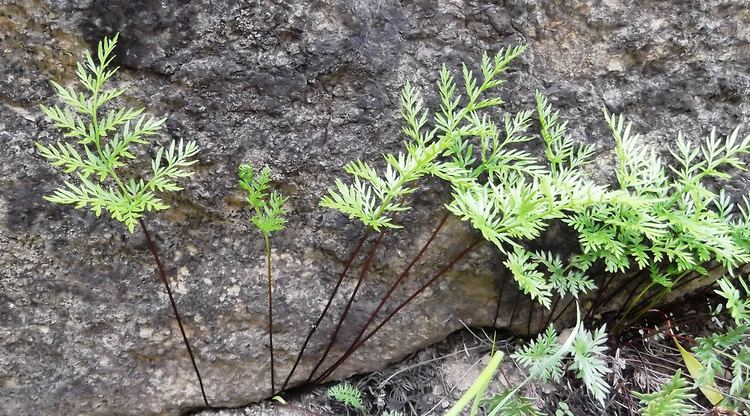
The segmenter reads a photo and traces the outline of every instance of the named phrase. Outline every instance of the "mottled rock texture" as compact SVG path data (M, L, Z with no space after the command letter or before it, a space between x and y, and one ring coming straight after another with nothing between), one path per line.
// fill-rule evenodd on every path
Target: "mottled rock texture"
M347 255L364 230L341 215L317 207L325 188L342 175L341 166L353 159L377 160L383 151L397 151L402 140L397 108L399 89L407 79L424 89L431 103L438 66L444 62L454 70L462 60L475 67L482 51L523 42L530 48L513 66L503 93L512 109L529 108L535 88L543 91L571 122L573 136L602 148L592 173L606 180L611 164L611 145L600 113L602 107L627 114L657 147L675 139L678 128L695 138L717 125L723 133L749 120L750 16L746 1L656 1L266 0L260 1L0 0L0 413L11 415L175 415L202 404L172 316L142 236L108 219L41 200L60 178L33 150L33 140L51 141L59 136L38 110L38 104L54 99L49 79L67 83L74 79L74 63L103 36L120 31L118 82L131 87L124 100L169 117L163 140L182 137L197 140L203 148L195 176L172 203L174 209L148 218L167 266L213 405L237 406L268 395L265 302L262 241L250 225L234 182L238 163L270 164L277 185L291 198L290 229L275 236L277 369L283 377ZM446 336L462 325L490 325L495 306L495 294L504 277L496 251L484 245L401 315L340 370L339 376L372 370ZM414 209L400 220L410 227L387 235L369 280L341 335L352 336L388 283L430 233L449 194L440 182L429 180L413 200ZM432 272L476 236L454 218L417 269L412 283ZM508 326L516 291L508 284L498 326ZM328 319L309 351L320 351L332 323ZM526 319L515 319L512 330L527 332ZM741 179L729 186L735 192L747 191ZM552 233L546 243L557 244L561 238ZM525 298L518 314L527 317ZM306 358L302 370L310 368L313 358Z

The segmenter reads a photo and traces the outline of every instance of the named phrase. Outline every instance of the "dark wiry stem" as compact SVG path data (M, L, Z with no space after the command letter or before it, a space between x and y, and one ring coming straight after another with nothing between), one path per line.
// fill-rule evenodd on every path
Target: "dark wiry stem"
M540 329L542 330L546 329L549 326L552 321L554 313L560 300L561 300L562 296L558 294L555 299L553 303L548 317L543 328Z
M571 297L570 301L569 301L563 309L552 319L552 322L557 322L557 321L570 307L577 299L575 297Z
M536 304L532 299L530 303L528 315L527 328L527 334L531 334L531 330L530 332L531 327L532 319L534 315L534 308Z
M496 304L496 308L493 320L493 322L492 326L493 330L496 328L497 322L499 315L500 306L502 298L502 295L504 291L504 288L509 279L509 278L505 277L498 291L498 294Z
M338 280L333 289L323 310L311 329L304 341L293 366L290 372L286 378L281 389L282 391L286 388L302 357L311 338L317 329L327 313L336 295L341 284L358 253L360 252L363 245L369 235L369 230L362 237L346 262L342 271L339 276Z
M520 288L517 292L514 302L511 315L508 326L511 330L513 329L513 325L515 317L517 312L519 301L520 301L521 293Z
M615 279L617 275L616 273L612 273L612 275L606 280L604 285L599 289L590 309L586 314L583 319L585 321L589 320L591 317L595 316L596 310L600 304L600 303L604 296L606 291L609 286Z
M269 321L268 326L269 338L270 356L271 364L270 362L271 392L272 397L275 393L275 381L274 358L273 333L273 316L272 289L271 254L271 249L268 234L264 234L264 235L267 269L267 281L268 303L268 317Z
M319 383L324 380L329 376L354 352L371 338L383 327L402 309L426 289L436 282L439 278L452 269L454 265L483 240L478 240L468 246L452 259L451 262L442 269L428 281L419 288L411 295L394 309L378 326L371 331L348 352L340 358L322 374L314 382Z
M367 258L361 269L356 285L350 296L331 336L328 344L323 354L311 372L308 378L308 382L313 378L315 373L326 359L333 345L337 340L338 334L343 323L353 303L357 293L369 270L378 248L385 234L385 231L381 231L369 253Z
M180 315L178 311L176 303L173 297L169 283L166 277L166 274L157 251L156 247L151 238L144 221L140 219L138 219L146 239L147 245L153 256L158 269L160 278L165 287L177 322L187 351L200 386L202 397L206 406L210 407L205 391L202 379L198 368L190 345L182 323Z
M427 249L434 240L440 230L444 225L450 214L446 213L441 220L439 224L417 254L390 287L377 306L370 315L367 321L362 327L348 349L346 350L344 354L350 353L355 347L387 301L396 289L408 276L411 269L415 264L423 255Z

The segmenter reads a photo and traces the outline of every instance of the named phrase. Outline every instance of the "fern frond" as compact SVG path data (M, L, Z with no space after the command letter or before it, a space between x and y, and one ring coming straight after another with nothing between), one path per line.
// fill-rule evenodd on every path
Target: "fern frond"
M68 87L52 82L59 98L68 108L41 105L41 110L54 125L64 131L64 137L74 139L75 143L62 141L52 145L36 144L39 154L50 162L51 166L60 167L65 173L74 174L73 179L66 182L45 199L52 202L73 205L78 208L88 207L98 216L104 210L133 232L138 220L147 212L169 208L155 193L182 190L175 180L193 175L187 168L196 162L192 158L198 153L196 142L172 142L168 149L160 148L152 164L152 178L147 183L132 173L134 169L124 169L137 155L129 148L134 144L149 144L145 137L157 135L165 120L143 115L144 110L124 107L106 110L104 106L125 92L124 88L104 89L105 84L118 70L110 67L117 38L116 34L113 38L105 38L98 45L96 55L97 63L91 54L87 53L83 62L76 65L76 76L86 92L78 92L72 87Z
M264 236L268 237L271 233L285 229L286 220L284 216L286 213L284 206L288 199L275 190L268 192L270 185L270 177L271 171L266 165L258 172L252 165L244 164L238 168L239 185L246 193L246 199L254 210L254 214L251 218L251 222L259 229Z
M558 381L562 378L563 372L563 364L561 359L556 360L552 359L561 347L557 341L557 333L551 324L544 333L540 333L537 338L515 352L512 357L529 370L532 374L536 374L539 379L543 381Z
M573 343L572 353L573 357L573 362L570 368L576 371L578 376L596 400L603 404L610 390L609 386L604 378L606 374L611 372L606 363L602 358L607 349L605 345L607 338L604 326L592 333L583 328L577 335Z
M642 407L639 411L642 416L685 416L695 414L695 409L689 402L694 396L690 391L686 381L681 377L681 370L677 370L676 374L656 392L652 393L632 393L640 400Z
M343 383L331 387L328 391L328 395L335 400L347 406L360 411L364 410L364 405L361 391L355 387L347 383Z

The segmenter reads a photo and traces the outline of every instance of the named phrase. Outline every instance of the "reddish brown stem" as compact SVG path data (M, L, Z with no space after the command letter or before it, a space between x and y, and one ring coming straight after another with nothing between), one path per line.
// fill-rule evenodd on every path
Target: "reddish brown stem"
M381 231L374 243L362 267L355 287L346 304L331 336L328 344L321 357L311 372L307 380L309 382L320 367L327 357L332 347L337 340L338 334L345 319L364 280L370 268L378 248L385 234L385 231Z
M357 344L395 290L408 276L411 269L424 254L437 235L444 225L451 213L446 213L429 238L416 255L407 266L390 287L358 333L354 340L344 354L350 353Z
M274 364L275 360L274 357L273 334L273 312L272 291L271 248L268 234L264 234L265 247L267 271L268 316L269 321L268 324L269 339L270 355L270 371L271 393L272 397L275 393L275 373Z
M290 372L286 378L281 389L282 391L285 390L291 378L298 366L303 356L309 342L315 332L326 315L346 275L354 260L359 253L370 232L367 230L345 263L344 268L340 274L338 280L333 289L323 310L306 337Z
M202 379L198 368L190 345L175 301L173 297L169 283L166 277L166 274L155 245L152 240L144 221L139 218L139 222L143 231L147 244L147 245L153 256L157 266L160 278L165 287L177 322L187 351L195 373L199 383L200 389L204 403L208 407L210 407L205 391Z
M371 331L349 351L340 358L315 380L315 383L319 383L328 377L353 353L371 338L394 317L397 313L411 302L415 298L434 283L447 272L452 269L454 265L483 240L478 240L468 246L452 259L450 263L447 265L400 304L375 328Z

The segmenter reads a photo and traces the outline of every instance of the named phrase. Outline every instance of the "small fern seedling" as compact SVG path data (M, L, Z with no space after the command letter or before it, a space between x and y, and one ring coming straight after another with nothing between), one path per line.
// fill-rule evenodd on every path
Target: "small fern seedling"
M642 407L639 411L642 416L683 416L695 414L695 409L690 402L694 397L688 384L681 375L681 370L677 370L676 374L656 392L652 393L644 393L632 392L640 400Z
M750 410L750 354L750 288L746 278L738 276L735 283L729 278L725 277L718 281L719 287L715 292L725 300L726 313L730 316L732 322L720 333L702 337L696 339L697 344L693 349L695 356L703 367L701 376L696 380L699 385L720 386L717 382L717 375L731 374L731 382L728 390L720 387L725 397L721 403L722 407L731 408L738 412Z
M328 391L328 396L344 405L356 410L359 414L364 414L365 409L361 391L355 387L347 383L343 383L331 387Z
M559 382L566 370L575 370L577 377L581 380L588 390L599 403L603 404L610 389L603 377L611 371L603 359L606 349L605 345L607 338L604 326L592 333L582 327L574 336L570 351L571 364L567 365L564 361L566 357L558 355L561 347L558 341L558 335L551 324L544 333L537 335L539 336L511 356L543 382L553 381Z
M271 233L285 229L286 218L282 217L286 214L284 206L288 198L283 196L275 190L269 193L270 169L266 166L258 172L252 166L244 164L238 168L239 185L247 194L246 199L254 211L251 221L258 229L263 236L265 247L267 274L268 313L268 324L270 355L270 371L271 395L275 394L275 380L273 334L272 267L272 261L270 237Z
M83 92L51 82L64 106L41 106L42 111L53 124L64 131L64 139L48 146L37 141L36 146L40 155L49 161L51 165L62 169L68 176L63 185L44 197L47 201L91 210L97 217L105 212L125 226L131 234L139 223L167 293L187 351L198 380L204 403L209 406L201 377L188 340L161 261L143 218L146 213L164 210L170 208L157 194L183 190L175 181L192 175L188 168L197 162L194 158L199 150L195 142L174 141L167 147L159 147L151 163L151 175L147 178L138 176L136 145L151 145L147 138L157 136L166 119L147 116L142 109L118 107L112 101L126 92L126 88L105 88L105 84L116 74L117 68L111 67L118 35L99 41L95 60L88 52L83 63L78 63L76 74L83 88Z

